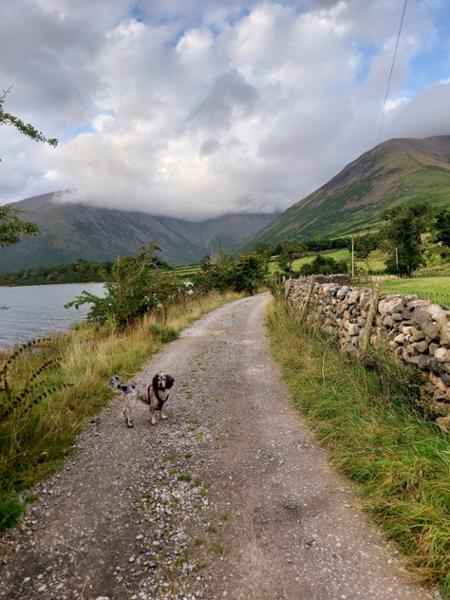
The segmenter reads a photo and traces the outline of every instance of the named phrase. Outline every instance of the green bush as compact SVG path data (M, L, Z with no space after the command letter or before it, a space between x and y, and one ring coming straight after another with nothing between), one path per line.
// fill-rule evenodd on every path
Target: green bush
M342 261L337 261L333 258L319 255L311 262L303 265L300 270L300 275L305 276L320 274L326 275L347 273L347 264Z
M241 255L236 259L220 250L215 257L205 257L201 263L200 270L193 279L195 289L199 291L206 292L216 290L222 293L231 289L238 292L244 292L250 294L254 294L263 282L267 273L268 265L267 258L263 255L254 253L247 255Z
M159 306L166 307L170 304L183 300L187 297L188 289L178 276L170 272L165 272L155 267L153 252L159 249L156 243L151 243L147 246L142 248L136 257L120 257L112 265L111 274L105 284L106 295L100 297L86 291L65 306L74 306L78 309L81 305L88 304L92 305L88 314L88 321L101 326L108 321L114 322L121 328L125 327L146 313Z

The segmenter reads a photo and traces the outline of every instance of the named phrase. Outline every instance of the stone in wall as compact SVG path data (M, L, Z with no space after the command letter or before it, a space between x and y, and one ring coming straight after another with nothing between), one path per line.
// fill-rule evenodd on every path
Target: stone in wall
M365 336L371 346L388 345L396 358L407 365L413 365L419 369L422 383L419 404L428 417L434 419L442 430L450 432L450 311L444 307L416 297L385 293L379 295L370 329L366 331L371 306L374 302L375 289L352 286L348 276L320 276L288 280L285 284L285 297L309 324L320 328L337 341L342 351L351 354L359 353Z

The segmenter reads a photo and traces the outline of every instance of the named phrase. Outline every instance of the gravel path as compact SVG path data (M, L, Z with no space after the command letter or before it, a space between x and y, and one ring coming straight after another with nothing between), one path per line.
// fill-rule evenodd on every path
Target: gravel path
M176 387L168 406L169 420L151 429L144 404L135 415L135 429L125 429L120 398L115 399L83 436L62 471L35 489L39 499L31 505L20 526L1 540L0 598L11 600L129 600L195 599L266 600L421 600L440 597L411 583L395 556L357 507L357 501L345 482L327 465L325 454L299 419L269 353L262 320L269 296L265 294L231 303L202 318L148 363L137 379L144 383L157 371L168 370L176 377Z

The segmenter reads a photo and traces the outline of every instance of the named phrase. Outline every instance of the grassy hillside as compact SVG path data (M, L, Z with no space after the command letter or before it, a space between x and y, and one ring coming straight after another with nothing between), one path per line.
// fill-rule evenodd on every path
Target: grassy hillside
M397 205L421 201L426 201L437 207L450 207L450 135L422 139L397 139L386 142L367 152L346 167L325 185L290 208L238 249L247 252L257 243L272 243L292 239L299 240L317 237L333 237L376 229L381 224L384 211Z

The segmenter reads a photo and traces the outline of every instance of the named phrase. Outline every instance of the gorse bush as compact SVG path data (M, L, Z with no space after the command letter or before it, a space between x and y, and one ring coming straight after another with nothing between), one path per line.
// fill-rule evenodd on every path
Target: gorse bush
M255 254L248 255L242 255L238 257L234 264L232 284L235 291L240 292L244 292L252 295L256 293L259 287L264 280L267 273L267 265L262 257Z

